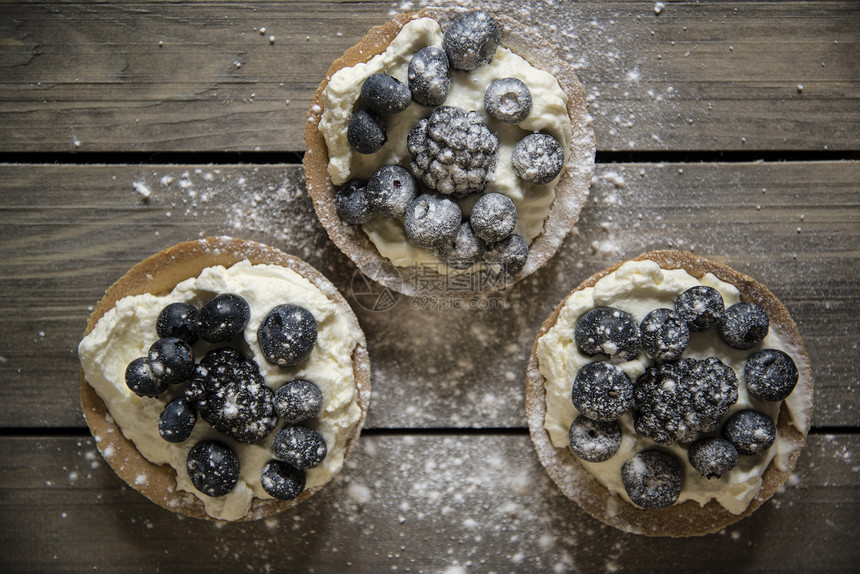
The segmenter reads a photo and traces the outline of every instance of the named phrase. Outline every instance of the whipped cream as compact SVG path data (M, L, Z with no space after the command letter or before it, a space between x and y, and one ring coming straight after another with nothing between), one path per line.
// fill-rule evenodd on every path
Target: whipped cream
M639 324L651 310L659 307L672 308L674 299L683 291L697 285L711 286L719 291L727 307L740 301L737 288L708 273L699 280L681 269L664 271L654 261L630 261L597 282L595 286L573 293L565 302L554 326L538 341L537 354L541 373L545 380L547 413L544 424L553 445L558 448L569 448L569 427L579 413L571 401L571 385L578 369L600 357L588 357L579 350L573 338L574 328L580 317L593 308L607 306L628 312ZM606 462L592 463L577 458L578 462L612 493L631 503L621 479L621 466L639 452L654 447L673 453L685 468L684 485L678 503L693 499L703 506L714 499L732 514L741 514L761 489L763 473L771 462L784 471L797 445L779 434L771 448L760 456L740 456L736 467L720 478L707 479L688 464L686 444L660 445L635 433L632 414L628 412L618 420L622 430L622 443L617 453ZM726 418L736 411L753 408L776 420L782 403L758 400L748 393L744 378L744 365L747 357L760 348L780 349L795 358L801 354L772 324L767 336L755 349L745 351L731 348L721 341L715 329L690 334L690 342L684 356L699 359L715 356L734 370L739 382L738 401L729 408ZM803 407L805 398L802 389L809 388L802 369L796 389L785 401L794 426L803 432L809 427ZM636 359L618 364L634 382L653 363L643 351Z
M356 398L352 354L361 337L353 320L308 280L288 268L272 265L256 265L244 260L228 268L217 266L204 269L198 277L184 280L165 296L146 294L123 298L99 320L92 331L80 342L78 350L86 379L105 403L110 414L123 433L146 459L155 464L168 464L176 471L177 488L193 494L203 501L207 514L217 519L234 520L246 515L254 498L271 499L260 484L263 465L274 459L271 445L282 423L263 441L252 445L240 443L220 433L199 417L190 438L179 444L168 443L158 433L157 422L166 404L184 391L184 386L171 387L158 398L139 397L127 388L124 377L126 366L137 357L145 356L151 344L157 340L156 320L162 308L173 302L185 302L198 307L219 293L235 293L247 301L251 310L249 321L237 349L257 363L267 385L274 391L288 381L299 378L313 381L324 394L324 411L320 417L307 423L325 438L329 452L320 465L306 472L306 489L329 482L342 468L346 443L361 414ZM267 362L257 342L257 329L268 312L281 303L297 304L309 310L317 320L318 334L316 346L307 360L295 368L283 369ZM186 468L187 452L204 438L220 440L232 448L240 460L240 479L227 495L211 498L194 488ZM199 361L209 349L224 346L195 343L195 360Z

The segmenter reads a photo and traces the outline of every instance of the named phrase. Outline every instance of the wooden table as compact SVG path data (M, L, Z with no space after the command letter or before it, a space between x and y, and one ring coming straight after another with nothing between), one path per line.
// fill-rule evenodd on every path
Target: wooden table
M143 1L107 3L3 2L0 8L0 400L0 571L222 571L405 572L856 571L860 562L860 409L857 405L860 307L860 6L855 2L668 2L490 3L539 30L578 69L592 112L599 153L590 198L577 226L550 264L501 296L501 309L447 309L404 298L387 312L368 311L350 290L356 267L332 245L314 215L300 169L305 116L316 87L333 59L401 7L401 2L161 2ZM294 511L254 523L220 525L179 517L152 504L120 481L100 457L80 414L76 347L89 312L108 285L143 257L177 242L215 233L260 240L302 257L326 274L348 296L367 334L374 369L372 406L361 445L336 483ZM568 291L597 269L652 248L683 248L716 258L762 281L787 305L804 335L816 378L813 428L792 480L754 515L715 535L683 540L649 539L602 526L561 495L543 472L528 438L523 407L524 368L539 323Z

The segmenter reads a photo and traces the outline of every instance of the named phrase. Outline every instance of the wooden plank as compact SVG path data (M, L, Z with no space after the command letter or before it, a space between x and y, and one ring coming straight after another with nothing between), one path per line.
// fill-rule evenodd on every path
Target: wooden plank
M547 266L513 288L486 301L477 309L451 309L447 299L402 299L387 312L372 312L370 303L350 291L356 268L335 248L316 219L298 166L148 166L0 165L0 323L0 403L15 407L0 410L0 427L81 427L75 350L89 311L106 288L137 261L176 242L213 234L228 234L263 241L302 257L322 271L346 294L367 334L374 371L374 394L367 426L374 428L478 427L525 427L522 397L526 359L537 329L556 304L585 277L618 261L651 249L675 247L714 257L761 280L787 305L804 335L816 378L814 426L860 427L860 418L854 397L860 370L856 359L860 269L860 198L856 193L860 162L816 162L806 163L670 164L599 164L590 199L575 230Z
M860 561L857 514L860 510L859 436L813 436L788 486L752 515L717 534L691 539L652 539L620 532L597 522L560 494L542 470L527 435L454 436L365 436L345 471L335 483L293 511L255 523L221 525L181 518L156 506L119 481L103 461L89 438L0 438L0 510L5 518L0 523L0 569L5 571L216 572L251 571L377 572L384 570L416 572L590 572L641 571L643 563L655 571L848 572Z
M303 124L313 93L332 61L374 25L384 23L401 3L377 0L370 2L201 2L163 3L149 0L91 4L13 1L0 6L0 152L82 151L303 151ZM671 2L657 15L651 2L516 3L496 1L479 4L532 25L577 67L589 98L599 150L857 150L860 131L858 35L860 12L857 2Z

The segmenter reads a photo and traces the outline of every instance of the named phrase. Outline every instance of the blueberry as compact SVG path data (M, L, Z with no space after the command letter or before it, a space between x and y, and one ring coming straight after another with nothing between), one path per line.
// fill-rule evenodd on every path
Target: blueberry
M183 302L177 302L168 305L161 310L156 322L156 329L159 337L163 338L170 337L175 337L181 339L191 346L199 339L196 331L197 315L197 309L191 305Z
M447 97L451 84L451 75L447 56L443 49L433 46L428 46L416 52L410 61L408 69L408 82L412 99L423 106L437 106L442 104Z
M323 408L323 394L320 388L315 384L305 380L298 379L286 383L277 390L274 397L274 406L278 416L288 424L293 425L307 421L320 415Z
M462 213L458 204L448 198L438 198L429 194L423 194L411 202L405 213L404 225L407 236L414 245L426 248L436 248L454 239L459 231L462 219Z
M265 492L276 499L283 500L292 500L296 498L303 492L306 482L305 472L281 461L273 460L266 464L263 468L261 476L261 484Z
M183 397L179 397L168 403L160 416L158 423L158 429L159 433L164 440L173 443L179 443L188 439L195 425L197 418L197 414L195 410L187 399Z
M414 176L406 169L398 165L384 165L375 171L368 182L366 191L371 209L386 216L398 218L403 217L409 205L416 196L417 185Z
M474 235L471 226L468 222L463 222L460 226L456 237L451 241L447 242L437 249L436 253L442 261L448 266L455 269L467 269L473 266L482 260L486 250L485 242Z
M306 470L318 466L327 455L327 446L325 440L321 434L304 426L291 426L278 431L274 438L273 449L275 457L298 469Z
M187 470L194 486L201 492L209 496L216 497L225 495L233 489L239 478L239 460L235 453L226 445L218 441L205 440L198 443L189 451L187 459Z
M125 380L126 384L130 390L139 396L156 397L162 393L167 388L167 384L161 380L154 377L147 357L140 357L128 364L125 373Z
M721 322L718 328L720 337L725 343L734 348L745 350L753 347L765 338L769 329L769 319L764 309L755 303L739 302L726 309Z
M148 352L149 365L153 376L164 384L169 385L184 383L193 375L195 366L192 350L188 344L177 338L161 338L152 344Z
M489 273L496 277L510 277L519 273L525 265L528 257L528 246L524 238L518 234L514 233L498 242L488 245L484 257L484 262Z
M373 216L373 212L370 207L366 189L367 181L360 179L352 179L345 184L339 187L334 196L335 206L339 217L346 222L350 224L357 225L363 224L371 220Z
M598 421L612 421L632 408L634 404L634 387L631 381L620 367L604 362L599 361L585 364L576 374L571 390L571 399L575 408L588 418Z
M675 457L659 450L645 450L623 464L621 471L621 477L627 493L633 503L643 508L650 509L656 509L670 506L678 500L682 489L684 476L682 467Z
M569 435L569 442L572 452L578 457L589 462L602 462L612 457L619 449L622 437L620 427L616 421L594 421L580 414L570 426Z
M398 113L406 109L411 102L412 96L408 87L396 79L386 74L377 73L368 77L364 82L361 89L361 98L369 110L381 115L390 115Z
M523 121L531 111L532 101L531 93L525 83L516 78L508 77L493 81L484 93L484 106L488 115L500 121L513 124Z
M371 154L381 149L387 140L386 127L384 119L380 116L367 110L357 110L351 115L347 129L347 139L349 143L355 151L361 154Z
M727 440L717 437L706 437L698 440L691 444L688 451L688 459L692 467L699 471L701 475L709 479L713 477L719 478L730 471L738 463L738 450Z
M473 207L470 216L470 222L475 235L489 243L499 242L512 234L517 222L517 210L512 200L506 195L499 193L486 193L480 197Z
M607 307L599 307L589 311L579 319L574 328L574 338L577 345L584 354L591 356L601 353L607 355L614 361L625 361L634 359L638 356L640 349L640 337L639 328L632 316L618 309Z
M689 342L690 332L687 324L675 311L665 308L657 308L648 313L639 326L640 340L643 350L652 358L661 362L677 361L686 349Z
M270 311L261 323L258 329L257 336L260 347L267 361L282 367L291 367L299 364L306 359L312 352L316 342L318 333L317 323L312 313L303 307L291 304L283 304L277 306Z
M495 53L501 39L501 29L493 17L486 11L480 10L466 13L456 18L445 30L443 40L443 47L453 68L460 70L470 71L490 61Z
M688 325L691 332L701 332L709 329L719 324L724 312L724 302L719 292L713 287L701 285L687 289L674 300L674 309Z
M236 294L221 294L210 300L202 306L198 313L197 332L202 340L212 343L228 342L244 330L250 317L250 308L246 300Z
M555 138L548 134L537 133L526 136L515 145L511 158L513 169L517 176L526 181L537 184L547 184L556 178L561 172L564 165L564 151L561 145Z
M771 447L776 437L776 428L774 422L766 415L758 411L748 409L734 413L726 422L722 430L722 437L733 444L739 453L745 455L761 455Z
M799 376L797 368L792 358L782 351L773 349L763 349L749 356L744 366L744 376L748 390L754 397L768 401L781 401L788 397L795 388Z

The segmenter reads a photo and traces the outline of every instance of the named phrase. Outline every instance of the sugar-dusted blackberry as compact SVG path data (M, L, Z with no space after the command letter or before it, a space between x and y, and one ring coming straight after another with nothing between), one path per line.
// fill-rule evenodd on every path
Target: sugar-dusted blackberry
M681 464L674 456L654 449L641 452L626 462L621 469L621 477L627 493L633 503L643 508L650 509L664 508L672 505L678 500L683 486L684 474Z
M500 241L512 234L517 222L517 210L512 199L503 194L491 192L482 195L474 205L470 215L470 223L475 234L489 244Z
M749 356L744 366L744 378L750 394L757 398L768 401L781 401L788 397L794 389L797 383L799 374L793 359L783 351L774 349L763 349Z
M423 106L437 106L442 104L447 97L451 84L451 74L447 56L441 48L434 46L428 46L416 52L410 61L408 69L408 82L412 99Z
M525 265L529 252L528 245L523 237L516 232L493 244L488 244L483 260L487 271L494 277L510 277L517 274Z
M295 304L283 304L275 307L265 317L258 328L257 335L259 345L267 361L281 367L291 367L299 364L309 357L314 348L318 334L318 327L315 318L311 312L305 308Z
M280 500L292 500L298 497L304 490L306 482L306 477L305 472L281 461L273 460L264 465L261 475L261 484L265 492L274 498Z
M149 361L147 357L140 357L129 363L125 372L125 381L128 388L133 392L139 396L156 397L166 390L167 384L154 376L150 367Z
M729 407L738 400L738 383L734 370L712 357L704 360L684 359L677 363L665 363L648 368L636 381L634 388L635 409L634 426L636 432L661 444L670 444L676 442L692 442L702 434L716 430Z
M178 397L167 404L159 418L158 425L158 430L161 437L165 440L172 443L179 443L188 439L196 423L197 418L197 414L195 410L188 400L184 397Z
M709 479L713 477L719 478L730 471L738 462L738 452L734 445L727 440L717 437L706 437L693 442L690 446L688 452L688 459L692 467L699 471L701 475Z
M722 437L734 445L738 452L743 455L760 455L767 451L775 441L776 435L776 427L773 421L765 414L752 409L746 409L734 413L726 422L722 430Z
M517 176L526 181L537 184L547 184L554 180L561 172L564 165L564 151L560 143L552 136L548 134L539 133L527 135L514 146L511 159L513 168Z
M383 115L390 115L398 113L406 109L411 102L412 96L409 88L398 80L384 73L377 73L368 77L363 83L361 89L361 99L370 111Z
M648 313L639 325L640 341L643 349L652 359L662 362L679 360L686 349L689 342L690 332L687 323L675 311L665 308L657 308Z
M453 240L459 231L462 220L462 213L458 204L447 198L438 197L428 194L423 194L411 202L405 213L404 222L407 237L416 246L427 248L437 248Z
M639 327L631 315L618 309L610 307L599 307L589 311L578 320L574 328L574 338L577 345L584 354L591 356L598 354L605 354L615 362L633 360L640 354L640 338Z
M307 380L297 379L286 383L275 392L274 399L274 408L279 417L288 424L293 425L298 424L319 416L322 412L324 396L322 390L315 384Z
M460 226L457 234L454 239L443 244L435 251L443 263L452 268L457 269L467 269L475 265L481 261L484 256L486 249L484 241L474 235L471 226L468 222L463 222Z
M417 194L417 184L412 174L406 169L398 165L384 165L376 170L369 180L366 191L369 204L373 211L391 217L399 218L404 216L406 210Z
M752 348L766 337L769 329L769 321L766 311L760 306L754 303L744 302L739 302L727 308L724 313L718 328L720 338L731 347L744 350Z
M714 287L700 285L689 288L676 297L674 304L675 310L687 323L691 332L702 332L718 325L722 319L725 308L722 296Z
M239 459L230 447L219 441L204 440L192 447L188 454L186 467L193 484L199 491L209 496L216 497L225 495L233 489L238 481L240 469Z
M347 140L353 149L360 154L372 154L379 150L387 141L387 132L385 120L382 116L368 110L361 109L355 111L351 116L347 128Z
M184 383L193 375L195 366L193 353L191 347L179 338L168 337L159 339L152 344L148 351L149 364L153 376L164 384L170 385Z
M216 430L240 442L252 444L260 441L270 434L278 421L273 404L273 392L266 386L256 363L232 348L226 347L209 351L197 366L195 376L186 386L185 397L197 410L200 416Z
M594 421L580 414L570 426L569 435L569 442L572 452L578 457L589 462L602 462L614 456L620 447L622 435L620 427L616 421Z
M306 470L318 466L327 455L327 446L325 440L321 434L304 426L291 426L283 428L274 436L273 451L276 458L296 468Z
M513 124L523 121L531 111L532 103L531 93L525 83L516 78L508 77L493 81L484 93L484 106L488 115L500 121Z
M412 173L432 190L459 199L471 194L483 191L488 178L492 176L497 159L498 139L486 126L481 115L474 111L467 112L461 109L449 106L440 106L428 117L417 121L407 136L407 147L412 159L410 166Z
M339 187L334 196L335 206L339 217L348 224L359 225L368 222L374 215L369 203L366 187L368 185L366 180L356 178L350 180L343 185Z
M466 13L459 16L444 29L443 46L452 68L460 70L471 71L483 64L490 62L498 47L501 39L501 29L493 17L487 11L479 10Z
M197 309L193 306L187 303L181 302L175 302L164 307L160 312L156 321L156 330L159 338L174 337L184 340L187 344L192 345L199 339L196 331L197 317Z
M580 368L575 377L571 390L571 400L578 411L589 418L598 421L612 421L632 408L634 404L634 385L621 368L610 363L598 361L587 364Z
M250 317L250 307L245 299L235 294L220 294L210 300L201 307L198 313L197 332L202 340L212 343L219 343L228 342L244 330Z

